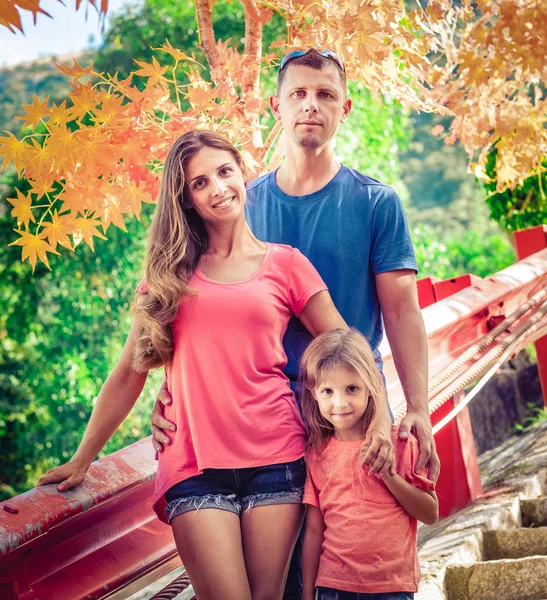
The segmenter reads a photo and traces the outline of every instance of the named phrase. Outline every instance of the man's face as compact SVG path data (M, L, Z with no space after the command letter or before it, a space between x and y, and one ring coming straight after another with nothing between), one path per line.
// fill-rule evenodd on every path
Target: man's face
M340 123L345 121L351 109L351 100L345 97L345 91L339 74L335 68L324 68L320 70L306 66L289 64L278 96L271 96L270 101L270 106L276 119L281 120L287 136L297 145L303 148L316 149L328 144L334 137Z

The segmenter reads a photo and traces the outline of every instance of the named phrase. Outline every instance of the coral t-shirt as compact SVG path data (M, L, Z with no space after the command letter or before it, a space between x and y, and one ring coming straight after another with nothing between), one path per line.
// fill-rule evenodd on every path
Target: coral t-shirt
M290 317L300 315L311 296L327 288L314 267L298 250L285 245L267 244L266 254L257 272L247 280L236 283L222 283L209 279L197 268L189 282L196 295L183 297L173 325L174 353L172 362L165 371L173 403L165 408L165 417L177 424L177 432L169 434L173 441L160 454L155 486L154 509L164 522L165 492L172 486L209 468L246 468L294 461L304 456L305 430L295 399L283 370L287 361L282 342Z
M318 507L322 514L326 528L324 534L316 586L328 587L344 591L363 593L416 592L420 578L420 570L417 556L416 539L417 522L402 507L391 493L383 481L368 475L368 467L362 468L359 463L359 451L363 441L342 442L331 438L322 453L309 452L307 458L308 473L303 502ZM407 441L398 439L398 428L393 428L393 440L395 448L398 474L411 484L425 491L434 489L434 484L422 474L415 474L414 468L418 455L417 441L412 435Z

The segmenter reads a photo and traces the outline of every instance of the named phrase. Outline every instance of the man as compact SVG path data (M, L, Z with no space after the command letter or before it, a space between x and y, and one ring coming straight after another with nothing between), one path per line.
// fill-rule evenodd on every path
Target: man
M417 269L404 210L396 193L389 187L340 164L334 154L334 141L339 125L348 119L352 102L346 95L346 75L342 61L332 51L312 49L288 53L280 64L277 95L270 97L270 107L276 119L282 122L286 138L285 159L280 168L251 182L248 187L247 217L254 234L261 240L297 247L310 259L323 278L338 309L347 323L363 332L370 342L381 370L382 363L378 349L382 336L382 318L409 409L400 426L400 438L406 438L411 430L417 435L420 449L417 471L427 465L430 479L436 481L439 473L439 463L432 434L427 402L427 340L417 297L415 276ZM310 335L295 321L286 334L285 347L289 361L285 371L291 382L296 380L298 361ZM169 423L162 417L162 405L171 402L168 392L162 389L152 416L153 443L158 452L168 440L161 428L169 430ZM392 458L383 450L376 455L376 442L369 440L371 447L365 459L377 472L389 466Z

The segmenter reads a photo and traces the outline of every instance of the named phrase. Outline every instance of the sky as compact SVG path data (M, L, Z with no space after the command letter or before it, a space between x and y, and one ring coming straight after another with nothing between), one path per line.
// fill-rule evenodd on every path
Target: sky
M24 34L18 31L14 34L4 27L0 25L0 67L9 66L47 56L78 52L90 47L90 36L94 36L93 47L99 46L102 38L101 29L98 15L94 8L83 1L78 11L75 10L76 0L64 0L64 5L58 0L42 0L39 5L54 18L50 18L42 14L38 14L36 27L34 24L32 14L28 11L21 11ZM109 0L109 13L117 12L130 0Z

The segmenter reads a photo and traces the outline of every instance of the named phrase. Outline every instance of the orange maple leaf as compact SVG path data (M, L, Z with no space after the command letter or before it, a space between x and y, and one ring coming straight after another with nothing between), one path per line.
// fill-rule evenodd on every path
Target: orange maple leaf
M30 145L17 139L11 132L5 132L9 134L7 137L0 137L0 156L4 157L3 165L1 170L3 170L13 161L15 167L19 175L23 167L24 158L31 147Z
M174 48L166 38L165 44L157 48L152 48L152 50L159 51L169 54L178 61L183 60L194 62L203 66L195 60L195 57L191 57L186 54L178 49Z
M31 187L31 193L35 194L39 198L54 191L54 187L53 187L51 182L46 179L33 179L29 180Z
M138 64L141 68L138 70L133 72L133 74L149 78L149 85L156 83L162 78L166 71L167 71L168 67L162 67L155 57L152 58L153 63L148 63L135 60L136 64Z
M26 121L22 128L31 127L34 129L43 119L48 117L49 113L47 106L49 101L49 95L41 102L35 93L32 104L22 105L22 108L25 110L26 114L22 116L16 116L15 118L19 120Z
M51 222L42 222L43 234L47 239L52 248L54 248L59 244L73 251L73 247L68 235L73 233L75 226L75 219L70 215L63 215L59 216L58 211L54 211Z
M101 75L93 70L93 63L90 59L89 67L83 68L79 63L75 57L73 60L74 65L71 67L62 63L58 63L54 60L55 66L64 74L72 77L77 80L85 75L92 76L96 76Z
M28 259L32 266L32 270L34 273L37 258L51 270L47 257L47 252L59 254L50 244L43 239L45 236L43 231L39 235L35 235L27 231L15 230L20 235L19 239L9 244L9 246L17 245L22 246L22 261Z
M101 239L107 239L95 228L100 224L98 219L94 218L76 218L76 229L74 233L74 241L76 246L83 239L88 244L92 251L94 251L94 247L93 236L97 237Z
M32 196L26 196L18 189L16 189L17 198L7 198L7 201L14 207L11 212L11 215L17 218L17 223L19 227L22 223L26 227L28 227L29 221L35 222L35 218L32 212L31 206L32 204Z
M50 119L49 123L56 125L66 124L68 121L72 120L69 110L66 106L68 101L64 100L58 105L53 103L49 110L49 115Z
M81 120L85 117L87 113L93 111L96 107L97 93L89 80L86 85L79 83L69 83L75 92L70 93L69 97L73 104L74 105L68 110L72 118L76 118Z
M58 168L73 164L74 156L74 141L72 131L64 125L50 127L50 134L47 141L48 149L52 159L54 160Z
M22 32L23 31L22 26L20 15L14 3L9 1L0 3L0 24L6 27L13 33L15 33L15 28Z

